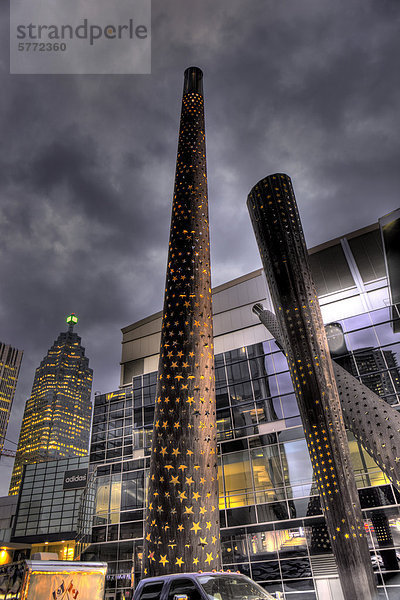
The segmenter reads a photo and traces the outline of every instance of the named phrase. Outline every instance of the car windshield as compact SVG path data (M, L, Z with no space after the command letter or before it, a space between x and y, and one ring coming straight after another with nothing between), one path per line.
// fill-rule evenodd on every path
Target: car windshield
M206 575L198 577L198 581L205 591L210 600L273 600L273 597L266 592L263 588L246 577L238 575L226 575L216 574L215 576L211 575Z

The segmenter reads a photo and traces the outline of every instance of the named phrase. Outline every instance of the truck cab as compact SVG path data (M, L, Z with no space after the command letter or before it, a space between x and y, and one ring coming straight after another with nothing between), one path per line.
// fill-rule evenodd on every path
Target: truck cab
M187 573L148 578L141 580L135 592L133 600L276 600L259 585L246 576L238 573L220 572L200 572L198 573Z

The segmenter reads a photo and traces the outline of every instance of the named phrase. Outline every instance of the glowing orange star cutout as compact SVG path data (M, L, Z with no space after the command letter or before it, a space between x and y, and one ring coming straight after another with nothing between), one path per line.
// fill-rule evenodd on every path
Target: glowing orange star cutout
M182 559L182 557L181 557L176 559L176 563L174 563L180 567L181 567L184 562Z
M194 531L196 534L200 529L201 531L201 528L198 521L198 523L193 522L193 528L192 526L191 530L195 530Z
M207 558L206 558L205 562L210 564L213 560L213 556L212 553L205 553L207 554Z
M166 555L161 555L161 558L159 562L165 567L165 564L170 562L166 559Z

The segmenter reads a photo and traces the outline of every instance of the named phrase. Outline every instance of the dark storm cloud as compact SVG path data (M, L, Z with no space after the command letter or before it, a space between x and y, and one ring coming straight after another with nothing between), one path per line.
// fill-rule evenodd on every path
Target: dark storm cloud
M119 385L120 328L161 308L173 184L183 70L194 63L205 72L206 116L213 277L214 285L259 267L260 263L245 205L248 190L262 177L278 170L292 175L309 246L371 223L399 205L399 105L400 7L396 1L256 0L247 3L237 0L190 2L153 0L152 76L9 76L6 2L2 4L2 93L0 101L2 151L0 161L0 276L2 283L0 299L1 340L26 350L8 438L17 439L22 409L31 387L34 370L63 326L63 318L72 310L80 316L78 328L94 371L94 390L110 391Z

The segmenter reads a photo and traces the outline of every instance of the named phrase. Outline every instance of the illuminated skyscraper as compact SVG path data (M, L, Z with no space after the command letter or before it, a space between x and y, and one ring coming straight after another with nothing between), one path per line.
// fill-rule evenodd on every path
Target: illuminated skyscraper
M23 351L13 348L9 345L4 344L0 342L0 452L2 451L10 414L18 377L23 354Z
M91 403L92 371L89 367L89 361L81 344L81 338L72 330L78 319L74 314L67 317L68 331L62 332L52 346L36 371L31 395L26 404L21 429L15 462L11 480L9 495L18 494L24 464L30 464L59 458L86 455L88 450L91 415Z

